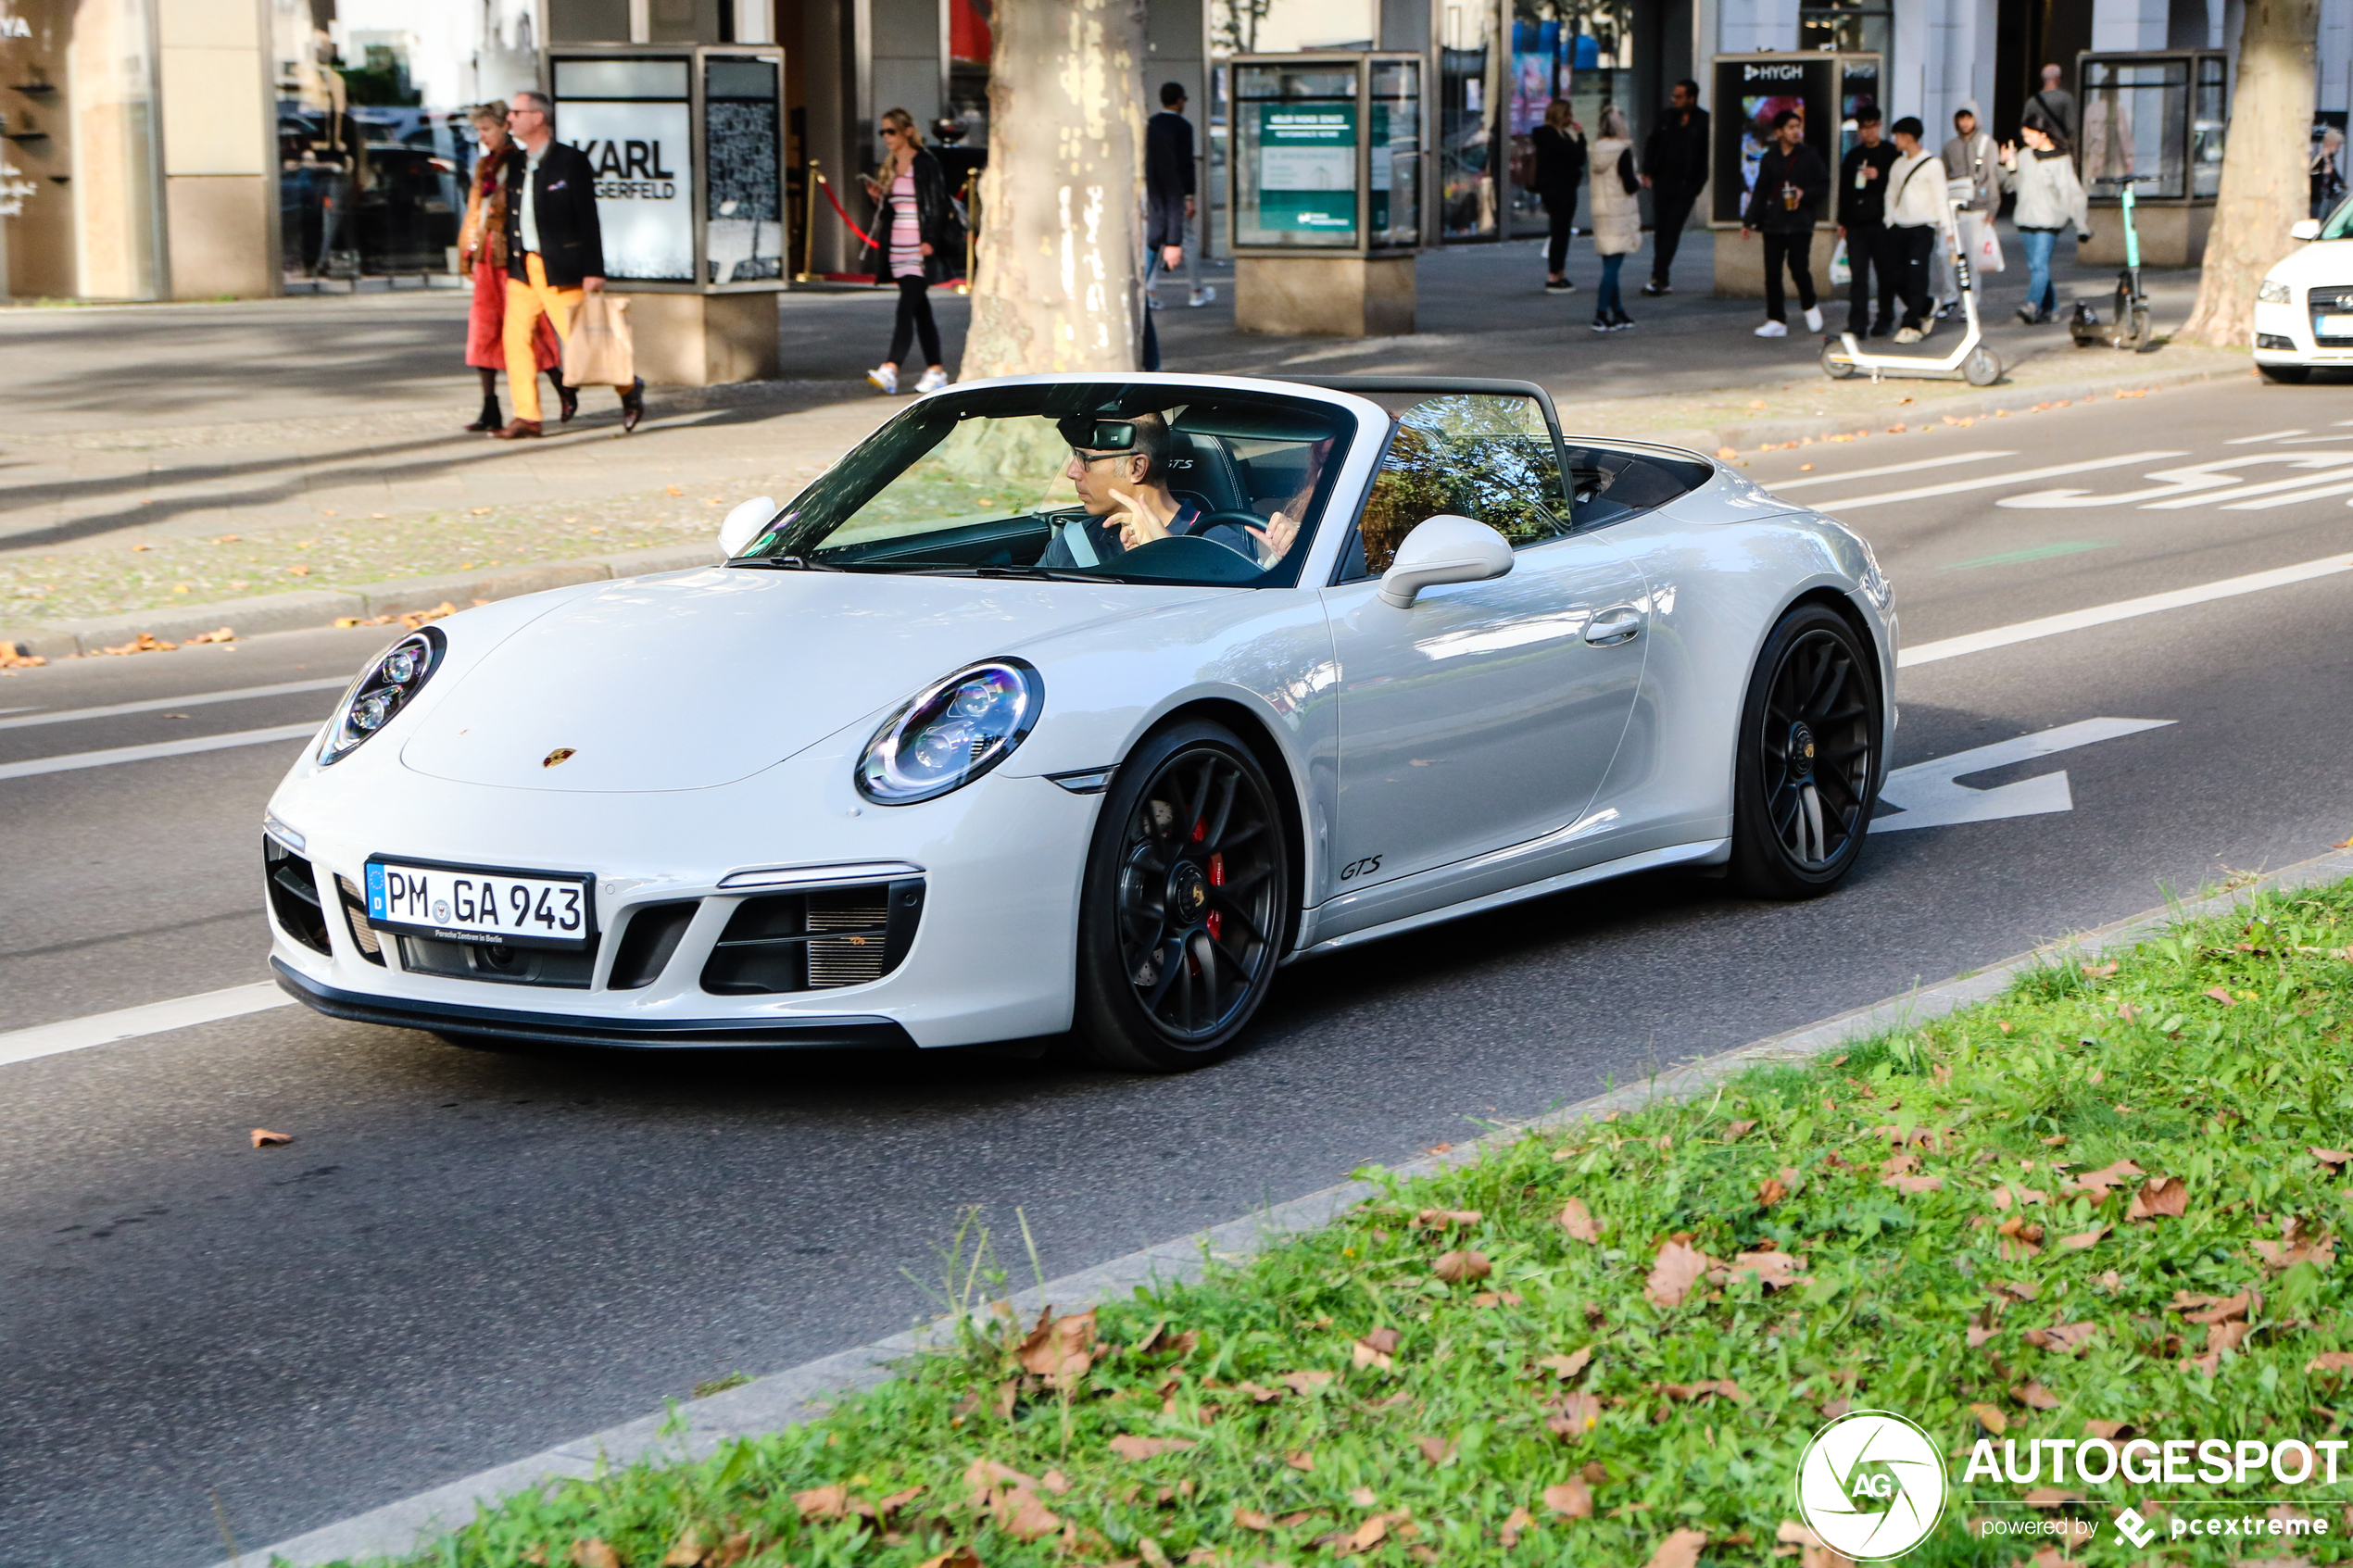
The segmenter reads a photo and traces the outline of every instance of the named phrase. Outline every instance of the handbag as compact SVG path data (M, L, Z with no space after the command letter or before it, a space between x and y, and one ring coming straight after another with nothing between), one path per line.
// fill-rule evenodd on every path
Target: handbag
M2005 270L2005 258L1997 232L1989 216L1963 210L1958 216L1963 251L1974 270L1984 273L1997 273Z
M1841 236L1836 242L1829 265L1829 279L1833 287L1849 287L1854 280L1846 239Z
M1641 188L1640 180L1634 169L1631 149L1621 150L1617 169L1623 193L1629 196L1637 194Z
M635 384L634 343L626 315L629 300L604 291L585 294L573 312L572 330L562 345L562 379L567 386L610 385L626 390Z

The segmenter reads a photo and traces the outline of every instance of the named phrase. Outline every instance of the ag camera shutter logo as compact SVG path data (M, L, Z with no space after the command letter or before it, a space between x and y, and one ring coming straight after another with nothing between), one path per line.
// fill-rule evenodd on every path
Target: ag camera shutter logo
M1796 1502L1803 1520L1827 1546L1851 1560L1882 1560L1904 1555L1926 1539L1940 1520L1947 1490L1943 1457L1925 1431L1901 1415L1881 1411L1856 1411L1840 1417L1815 1433L1801 1459L1795 1484Z

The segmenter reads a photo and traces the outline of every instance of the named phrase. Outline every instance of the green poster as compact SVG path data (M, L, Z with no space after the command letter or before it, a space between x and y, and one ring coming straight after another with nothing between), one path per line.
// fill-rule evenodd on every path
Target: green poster
M1259 228L1326 233L1350 233L1355 229L1356 116L1353 104L1259 104Z

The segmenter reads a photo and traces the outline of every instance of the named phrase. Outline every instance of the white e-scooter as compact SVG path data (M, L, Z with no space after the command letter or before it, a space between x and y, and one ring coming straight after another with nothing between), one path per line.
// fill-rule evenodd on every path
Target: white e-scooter
M1999 379L2003 367L1997 355L1983 344L1972 270L1959 243L1957 216L1940 227L1940 241L1946 245L1966 320L1966 329L1955 347L1942 358L1867 351L1851 331L1842 332L1836 342L1825 343L1819 360L1826 374L1833 379L1847 379L1867 370L1875 383L1885 377L1944 378L1957 374L1975 386L1989 386ZM1956 213L1973 194L1970 181L1948 181L1948 204Z

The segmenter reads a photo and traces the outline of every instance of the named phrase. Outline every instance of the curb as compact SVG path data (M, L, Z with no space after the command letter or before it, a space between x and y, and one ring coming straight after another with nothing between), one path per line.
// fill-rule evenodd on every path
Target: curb
M590 1477L633 1462L682 1462L708 1456L727 1439L771 1433L821 1415L837 1398L887 1381L898 1364L950 1338L950 1319L940 1319L919 1328L791 1368L701 1400L687 1401L317 1529L249 1555L302 1568L343 1559L408 1556L463 1524L505 1496L560 1479ZM2291 865L2238 889L2149 910L2020 954L1998 964L1664 1071L1659 1075L1498 1130L1450 1150L1388 1168L1398 1178L1427 1176L1465 1166L1531 1132L1546 1132L1663 1099L1690 1098L1755 1064L1801 1060L1888 1030L1912 1027L1998 995L2022 974L2059 958L2121 950L2181 921L2223 912L2259 892L2299 888L2353 877L2353 850L2341 850ZM1139 1288L1200 1279L1210 1261L1240 1262L1290 1235L1320 1228L1382 1190L1375 1181L1351 1180L1264 1210L1255 1214L1129 1254L1016 1294L1011 1303L1017 1317L1055 1303L1070 1309L1124 1298ZM242 1557L215 1568L243 1568Z
M181 641L227 625L241 637L330 626L339 618L409 614L430 610L447 601L463 608L578 583L655 574L716 564L722 558L714 544L655 548L484 572L395 580L338 588L276 594L162 609L43 623L15 630L0 627L0 643L13 642L21 652L51 659L99 654L108 645L133 640L143 633L169 641Z

